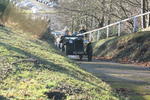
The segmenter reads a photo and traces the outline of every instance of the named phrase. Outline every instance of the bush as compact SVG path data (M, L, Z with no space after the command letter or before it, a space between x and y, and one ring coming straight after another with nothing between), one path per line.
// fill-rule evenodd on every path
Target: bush
M9 1L7 0L1 0L0 3L0 23L1 25L4 24L4 13L9 4Z

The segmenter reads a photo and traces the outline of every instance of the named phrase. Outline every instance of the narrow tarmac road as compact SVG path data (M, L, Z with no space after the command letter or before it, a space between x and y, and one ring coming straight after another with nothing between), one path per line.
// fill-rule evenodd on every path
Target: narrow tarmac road
M77 61L77 62L81 67L83 69L93 74L101 79L107 83L117 92L122 94L131 100L150 100L150 69L146 68L147 67L133 65L127 64L121 64L117 63L107 62L95 60L93 62L81 61Z

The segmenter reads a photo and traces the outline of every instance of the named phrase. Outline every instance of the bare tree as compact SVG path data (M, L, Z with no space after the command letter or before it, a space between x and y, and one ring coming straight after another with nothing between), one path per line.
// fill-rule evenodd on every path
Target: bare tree
M63 12L68 19L67 23L71 25L72 31L77 29L80 24L84 24L90 29L98 28L102 27L106 25L114 22L120 20L136 15L141 13L142 10L142 14L143 13L149 10L149 0L141 0L144 1L141 9L141 1L139 0L64 0L64 2L61 2L61 12ZM143 24L145 28L145 19L143 16ZM133 22L131 21L128 22L133 26Z

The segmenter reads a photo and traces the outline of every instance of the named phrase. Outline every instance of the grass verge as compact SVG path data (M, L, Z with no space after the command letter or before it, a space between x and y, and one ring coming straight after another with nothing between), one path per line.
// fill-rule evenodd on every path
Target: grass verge
M80 69L76 63L65 57L58 51L52 45L37 39L30 38L30 36L23 34L19 34L12 31L8 28L4 27L0 27L0 99L2 100L11 99L15 100L22 99L31 99L44 100L48 99L61 100L118 100L122 100L122 97L118 97L116 93L112 92L111 87L104 82L100 80L92 75Z
M98 55L100 57L108 58L116 61L133 62L150 62L150 31L143 31L145 32L140 32L127 35L119 37L113 37L106 39L100 40L99 42L95 43L94 44L94 55Z

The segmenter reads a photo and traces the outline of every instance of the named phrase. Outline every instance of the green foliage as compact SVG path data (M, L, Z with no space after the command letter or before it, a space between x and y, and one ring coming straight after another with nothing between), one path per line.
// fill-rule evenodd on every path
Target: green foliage
M1 0L0 3L0 24L3 24L4 22L4 14L9 4L9 0Z

